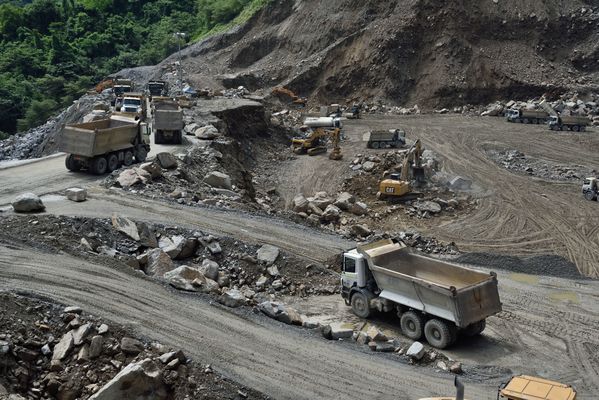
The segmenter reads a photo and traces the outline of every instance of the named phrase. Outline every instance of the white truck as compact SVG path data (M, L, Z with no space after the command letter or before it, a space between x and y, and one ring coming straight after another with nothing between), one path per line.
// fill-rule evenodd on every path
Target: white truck
M396 312L400 319L401 330L409 339L418 340L424 335L430 345L442 349L456 342L459 332L472 337L483 332L486 318L502 311L502 305L499 298L497 277L495 273L486 273L463 267L456 264L424 256L413 251L400 241L382 240L366 245L360 246L343 254L343 264L341 282L341 294L354 313L361 318L368 318L373 310L384 312Z
M551 116L549 122L549 129L557 131L568 130L577 131L585 131L587 126L589 126L591 122L589 118L585 116Z
M511 122L529 124L546 124L550 116L546 111L542 110L531 110L524 108L518 109L509 109L506 113L506 121Z

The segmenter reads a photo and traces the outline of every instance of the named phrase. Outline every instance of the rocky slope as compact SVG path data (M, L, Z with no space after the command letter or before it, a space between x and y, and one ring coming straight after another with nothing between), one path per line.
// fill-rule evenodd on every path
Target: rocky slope
M532 1L524 3L513 0L443 2L438 0L376 1L337 0L324 2L312 0L278 0L272 2L245 25L187 48L184 52L184 65L194 84L201 87L221 84L226 87L246 86L251 90L283 85L316 101L373 100L378 99L397 104L416 104L430 108L460 104L488 102L495 99L530 98L548 92L557 94L566 88L584 90L599 83L599 46L597 42L599 19L599 3L595 1ZM165 62L174 62L176 55Z

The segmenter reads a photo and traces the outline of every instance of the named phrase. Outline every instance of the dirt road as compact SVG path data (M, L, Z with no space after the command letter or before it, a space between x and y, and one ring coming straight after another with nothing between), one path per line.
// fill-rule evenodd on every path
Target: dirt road
M351 347L327 341L304 330L275 323L265 318L235 313L196 297L175 292L145 277L129 270L89 263L64 255L43 254L11 245L1 245L0 250L0 286L5 289L37 293L70 304L77 304L87 311L133 328L142 334L168 345L183 349L198 361L209 362L221 372L239 382L279 399L345 399L350 398L413 399L434 394L440 395L452 391L452 375L439 376L429 369L419 368L367 353L356 352ZM491 399L495 381L485 384L469 384L468 392L471 397L484 400Z
M594 170L599 164L599 138L594 131L582 133L555 133L540 125L509 124L501 118L489 118L437 115L421 116L368 116L364 119L345 121L344 131L350 140L342 143L343 161L331 161L326 156L300 157L286 164L282 169L280 190L288 201L300 191L311 193L323 190L331 192L338 189L349 170L348 163L358 154L375 154L383 150L367 150L361 136L369 130L401 127L406 130L409 141L420 137L426 148L431 149L441 156L444 171L472 179L480 190L472 194L480 203L474 211L426 232L432 236L448 241L455 241L463 251L490 251L514 255L558 254L575 263L583 274L599 278L599 204L583 200L580 183L550 182L514 173L500 166L487 156L485 149L491 147L515 149L529 156L567 165L578 164ZM408 221L400 221L398 227L407 227Z

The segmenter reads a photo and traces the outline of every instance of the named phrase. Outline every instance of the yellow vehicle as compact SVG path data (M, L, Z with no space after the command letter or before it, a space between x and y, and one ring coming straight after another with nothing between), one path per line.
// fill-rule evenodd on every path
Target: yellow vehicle
M576 400L576 392L571 386L548 380L532 376L520 375L512 378L508 383L501 386L498 391L497 396L498 400ZM455 397L448 397L422 398L418 400L464 400L464 387L456 376L454 383L457 389L457 393Z
M402 165L401 174L397 173L393 173L386 179L382 180L379 184L379 191L376 196L382 200L392 198L406 200L419 196L421 194L413 192L410 180L410 176L420 182L424 177L424 170L421 162L422 148L419 138L409 149Z
M316 128L308 134L308 136L304 138L292 138L292 147L295 154L307 154L311 156L319 154L326 153L327 149L326 140L330 138L332 143L333 149L328 157L333 160L338 160L342 159L342 155L340 147L340 137L341 131L338 127L332 130L327 130L323 128Z

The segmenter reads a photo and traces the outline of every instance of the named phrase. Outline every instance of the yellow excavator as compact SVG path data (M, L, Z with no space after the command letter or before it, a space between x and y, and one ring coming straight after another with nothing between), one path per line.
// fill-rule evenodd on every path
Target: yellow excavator
M410 181L410 176L420 183L424 178L424 169L421 162L422 150L420 139L417 139L407 152L402 165L401 173L393 173L387 178L383 180L379 183L379 191L376 196L382 200L390 199L403 200L410 200L422 195L413 191Z
M307 154L311 156L328 152L327 151L327 140L330 138L333 149L328 157L333 160L341 160L343 156L341 152L340 144L341 128L335 128L330 130L320 127L313 130L304 138L297 137L292 139L292 146L294 154Z
M521 375L514 377L508 382L500 386L497 393L497 400L576 400L577 393L572 386L532 376ZM465 400L464 395L464 385L455 377L454 382L457 392L455 397L440 397L422 398L419 400Z
M290 101L294 105L301 107L305 107L307 102L307 98L297 96L294 92L284 87L276 87L272 90L272 94L282 100L284 99Z

